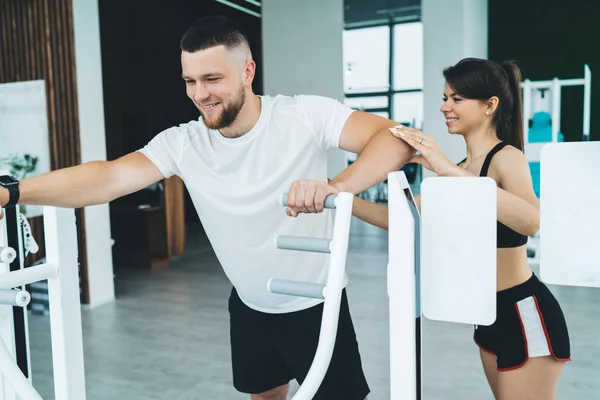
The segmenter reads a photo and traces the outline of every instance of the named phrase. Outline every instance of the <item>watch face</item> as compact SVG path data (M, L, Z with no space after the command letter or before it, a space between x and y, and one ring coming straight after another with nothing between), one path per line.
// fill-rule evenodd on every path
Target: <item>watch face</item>
M0 176L0 185L5 186L6 186L13 184L18 184L18 181L11 176L3 175L4 176Z

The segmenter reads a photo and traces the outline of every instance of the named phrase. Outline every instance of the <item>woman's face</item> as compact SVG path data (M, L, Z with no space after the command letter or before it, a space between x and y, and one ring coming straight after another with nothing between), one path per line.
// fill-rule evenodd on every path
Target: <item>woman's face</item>
M464 135L480 127L492 118L492 114L486 115L487 105L483 102L479 100L468 99L456 94L450 86L446 84L443 98L444 102L439 110L444 114L449 133L454 134L460 134Z

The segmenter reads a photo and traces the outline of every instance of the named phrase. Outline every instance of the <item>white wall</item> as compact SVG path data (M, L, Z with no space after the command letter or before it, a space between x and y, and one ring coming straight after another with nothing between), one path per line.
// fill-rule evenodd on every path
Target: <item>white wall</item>
M466 148L462 137L448 134L443 116L440 111L441 101L444 89L443 69L467 57L488 58L488 0L422 0L422 17L424 33L424 81L423 85L424 107L424 132L435 137L443 151L451 161L460 162L466 155ZM425 177L433 175L424 169Z
M82 162L97 160L106 160L106 153L103 100L100 41L98 6L97 0L73 0L73 16L75 44L76 71ZM85 208L85 219L87 263L90 298L90 307L98 306L114 300L114 282L111 245L109 208L107 204Z
M271 95L282 94L288 95L301 94L313 94L327 96L342 101L344 97L343 86L343 0L262 0L262 24L264 87L265 94ZM329 153L328 168L329 177L337 175L346 165L345 154L337 150Z

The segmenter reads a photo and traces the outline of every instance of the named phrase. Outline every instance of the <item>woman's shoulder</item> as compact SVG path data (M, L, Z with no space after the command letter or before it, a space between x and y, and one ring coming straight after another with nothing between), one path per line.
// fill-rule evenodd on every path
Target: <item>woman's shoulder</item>
M506 144L492 159L490 165L490 169L497 173L500 177L513 174L526 172L529 173L529 167L527 159L524 153L520 149L510 144Z
M510 144L506 144L502 149L498 151L493 160L499 161L502 163L521 160L526 160L525 154L521 150L514 146Z

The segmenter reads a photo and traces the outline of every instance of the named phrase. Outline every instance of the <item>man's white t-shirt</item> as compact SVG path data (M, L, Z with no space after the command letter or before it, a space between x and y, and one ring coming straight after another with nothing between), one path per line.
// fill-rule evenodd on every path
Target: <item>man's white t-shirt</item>
M184 181L208 237L222 267L244 303L256 310L269 313L286 313L308 308L323 301L319 300L269 293L266 282L271 278L320 283L326 282L329 257L325 254L277 249L274 242L276 235L281 234L325 238L332 238L333 215L329 209L319 214L302 214L296 218L288 217L279 202L280 194L287 193L293 180L305 179L327 181L327 150L339 147L340 136L345 123L353 110L335 100L319 96L275 96L261 96L261 112L258 122L249 132L238 138L225 138L218 131L206 128L201 119L162 131L139 151L146 155L159 169L166 178L176 174Z

